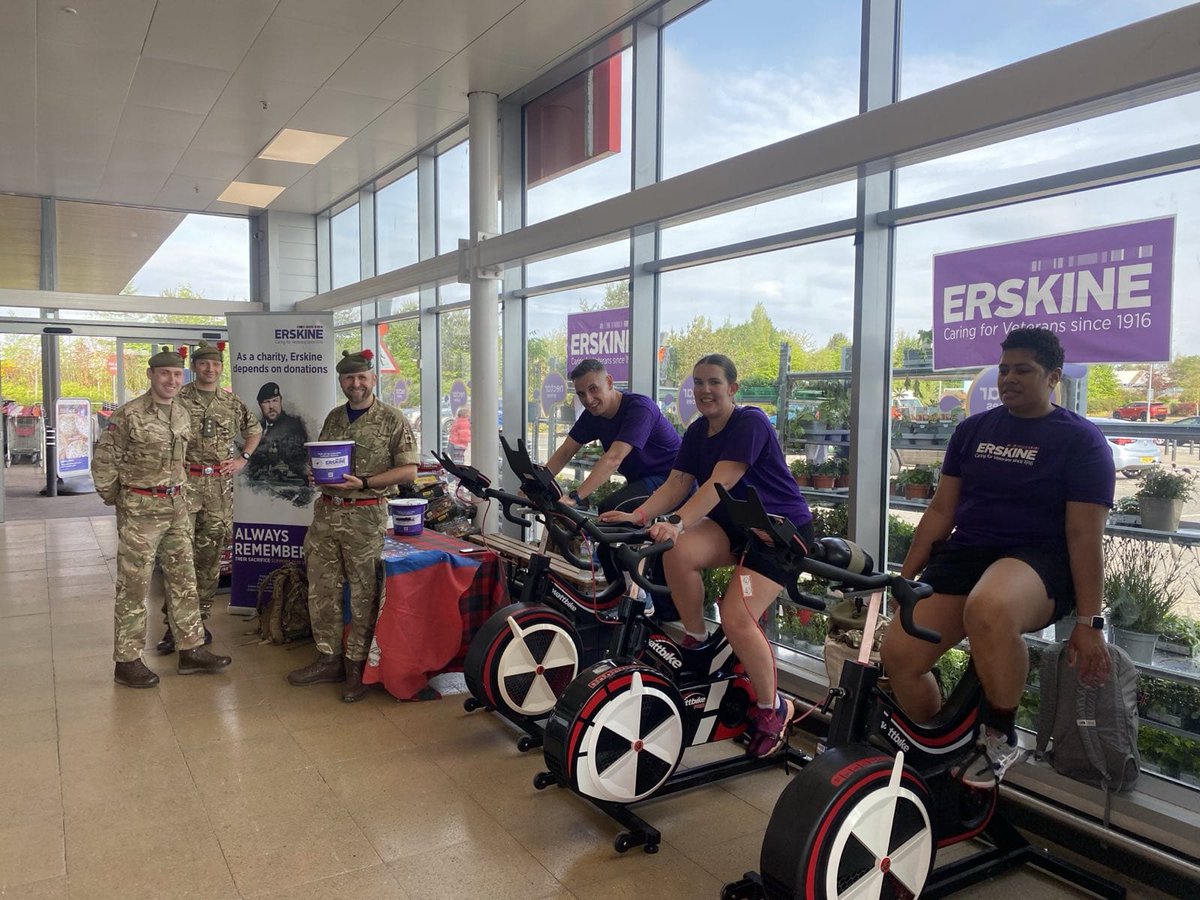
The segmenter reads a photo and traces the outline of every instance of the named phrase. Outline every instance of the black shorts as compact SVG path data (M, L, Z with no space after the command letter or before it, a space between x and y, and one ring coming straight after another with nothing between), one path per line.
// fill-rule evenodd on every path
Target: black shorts
M1041 579L1054 606L1054 613L1048 625L1071 613L1076 603L1066 544L1037 544L1004 548L965 546L939 541L933 545L930 558L920 579L931 585L937 593L953 595L967 595L990 566L1002 558L1012 558L1027 563Z
M760 542L754 541L740 528L720 520L714 520L722 529L728 538L733 556L746 568L784 586L790 581L794 581L798 573L790 573L777 564L769 552L763 550ZM798 527L797 531L807 547L812 547L815 538L812 522ZM744 550L745 556L741 558Z

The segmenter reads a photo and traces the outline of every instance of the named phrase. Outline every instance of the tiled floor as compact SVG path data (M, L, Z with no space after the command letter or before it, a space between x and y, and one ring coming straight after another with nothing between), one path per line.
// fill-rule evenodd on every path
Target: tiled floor
M212 620L217 649L234 655L226 675L178 677L171 658L146 657L163 678L158 689L135 691L113 685L111 655L115 519L102 517L19 522L0 526L0 897L7 898L330 898L523 898L717 898L722 884L755 866L763 830L785 777L770 771L646 805L644 814L665 833L660 854L613 852L614 824L564 791L535 792L530 785L542 757L516 753L511 732L489 714L464 714L458 696L423 704L398 704L381 692L356 705L341 704L336 685L294 690L282 676L311 657L311 644L294 649L254 644L244 619L221 613ZM1037 898L1073 895L1052 881L1022 871L970 892L969 896Z

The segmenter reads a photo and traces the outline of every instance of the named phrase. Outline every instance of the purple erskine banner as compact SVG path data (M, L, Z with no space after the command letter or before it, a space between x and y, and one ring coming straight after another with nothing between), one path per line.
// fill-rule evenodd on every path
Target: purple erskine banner
M601 361L615 382L629 383L629 307L624 307L568 315L567 320L567 372L571 371L582 359L593 358Z
M1068 360L1075 363L1126 362L1162 362L1170 359L1172 277L1175 221L1174 216L937 255L933 267L934 302L933 343L934 369L994 365L1000 354L999 344L1012 328L1023 326L1045 327L1058 334Z

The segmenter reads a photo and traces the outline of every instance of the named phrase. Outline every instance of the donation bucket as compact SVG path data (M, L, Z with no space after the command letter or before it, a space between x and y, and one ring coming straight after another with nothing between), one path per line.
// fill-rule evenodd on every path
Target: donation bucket
M426 499L416 498L400 498L389 500L389 507L392 519L394 534L400 536L421 534L423 530L423 521L427 503Z
M314 481L318 484L340 483L346 475L351 474L354 443L353 441L315 441L304 443L308 450Z

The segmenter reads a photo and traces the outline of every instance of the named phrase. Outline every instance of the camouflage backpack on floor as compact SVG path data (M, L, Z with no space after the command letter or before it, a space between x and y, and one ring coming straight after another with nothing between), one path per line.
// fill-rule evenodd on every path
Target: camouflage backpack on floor
M257 593L258 633L265 641L278 644L299 640L311 636L311 626L308 605L308 582L303 565L296 563L289 563L274 570L261 580Z

